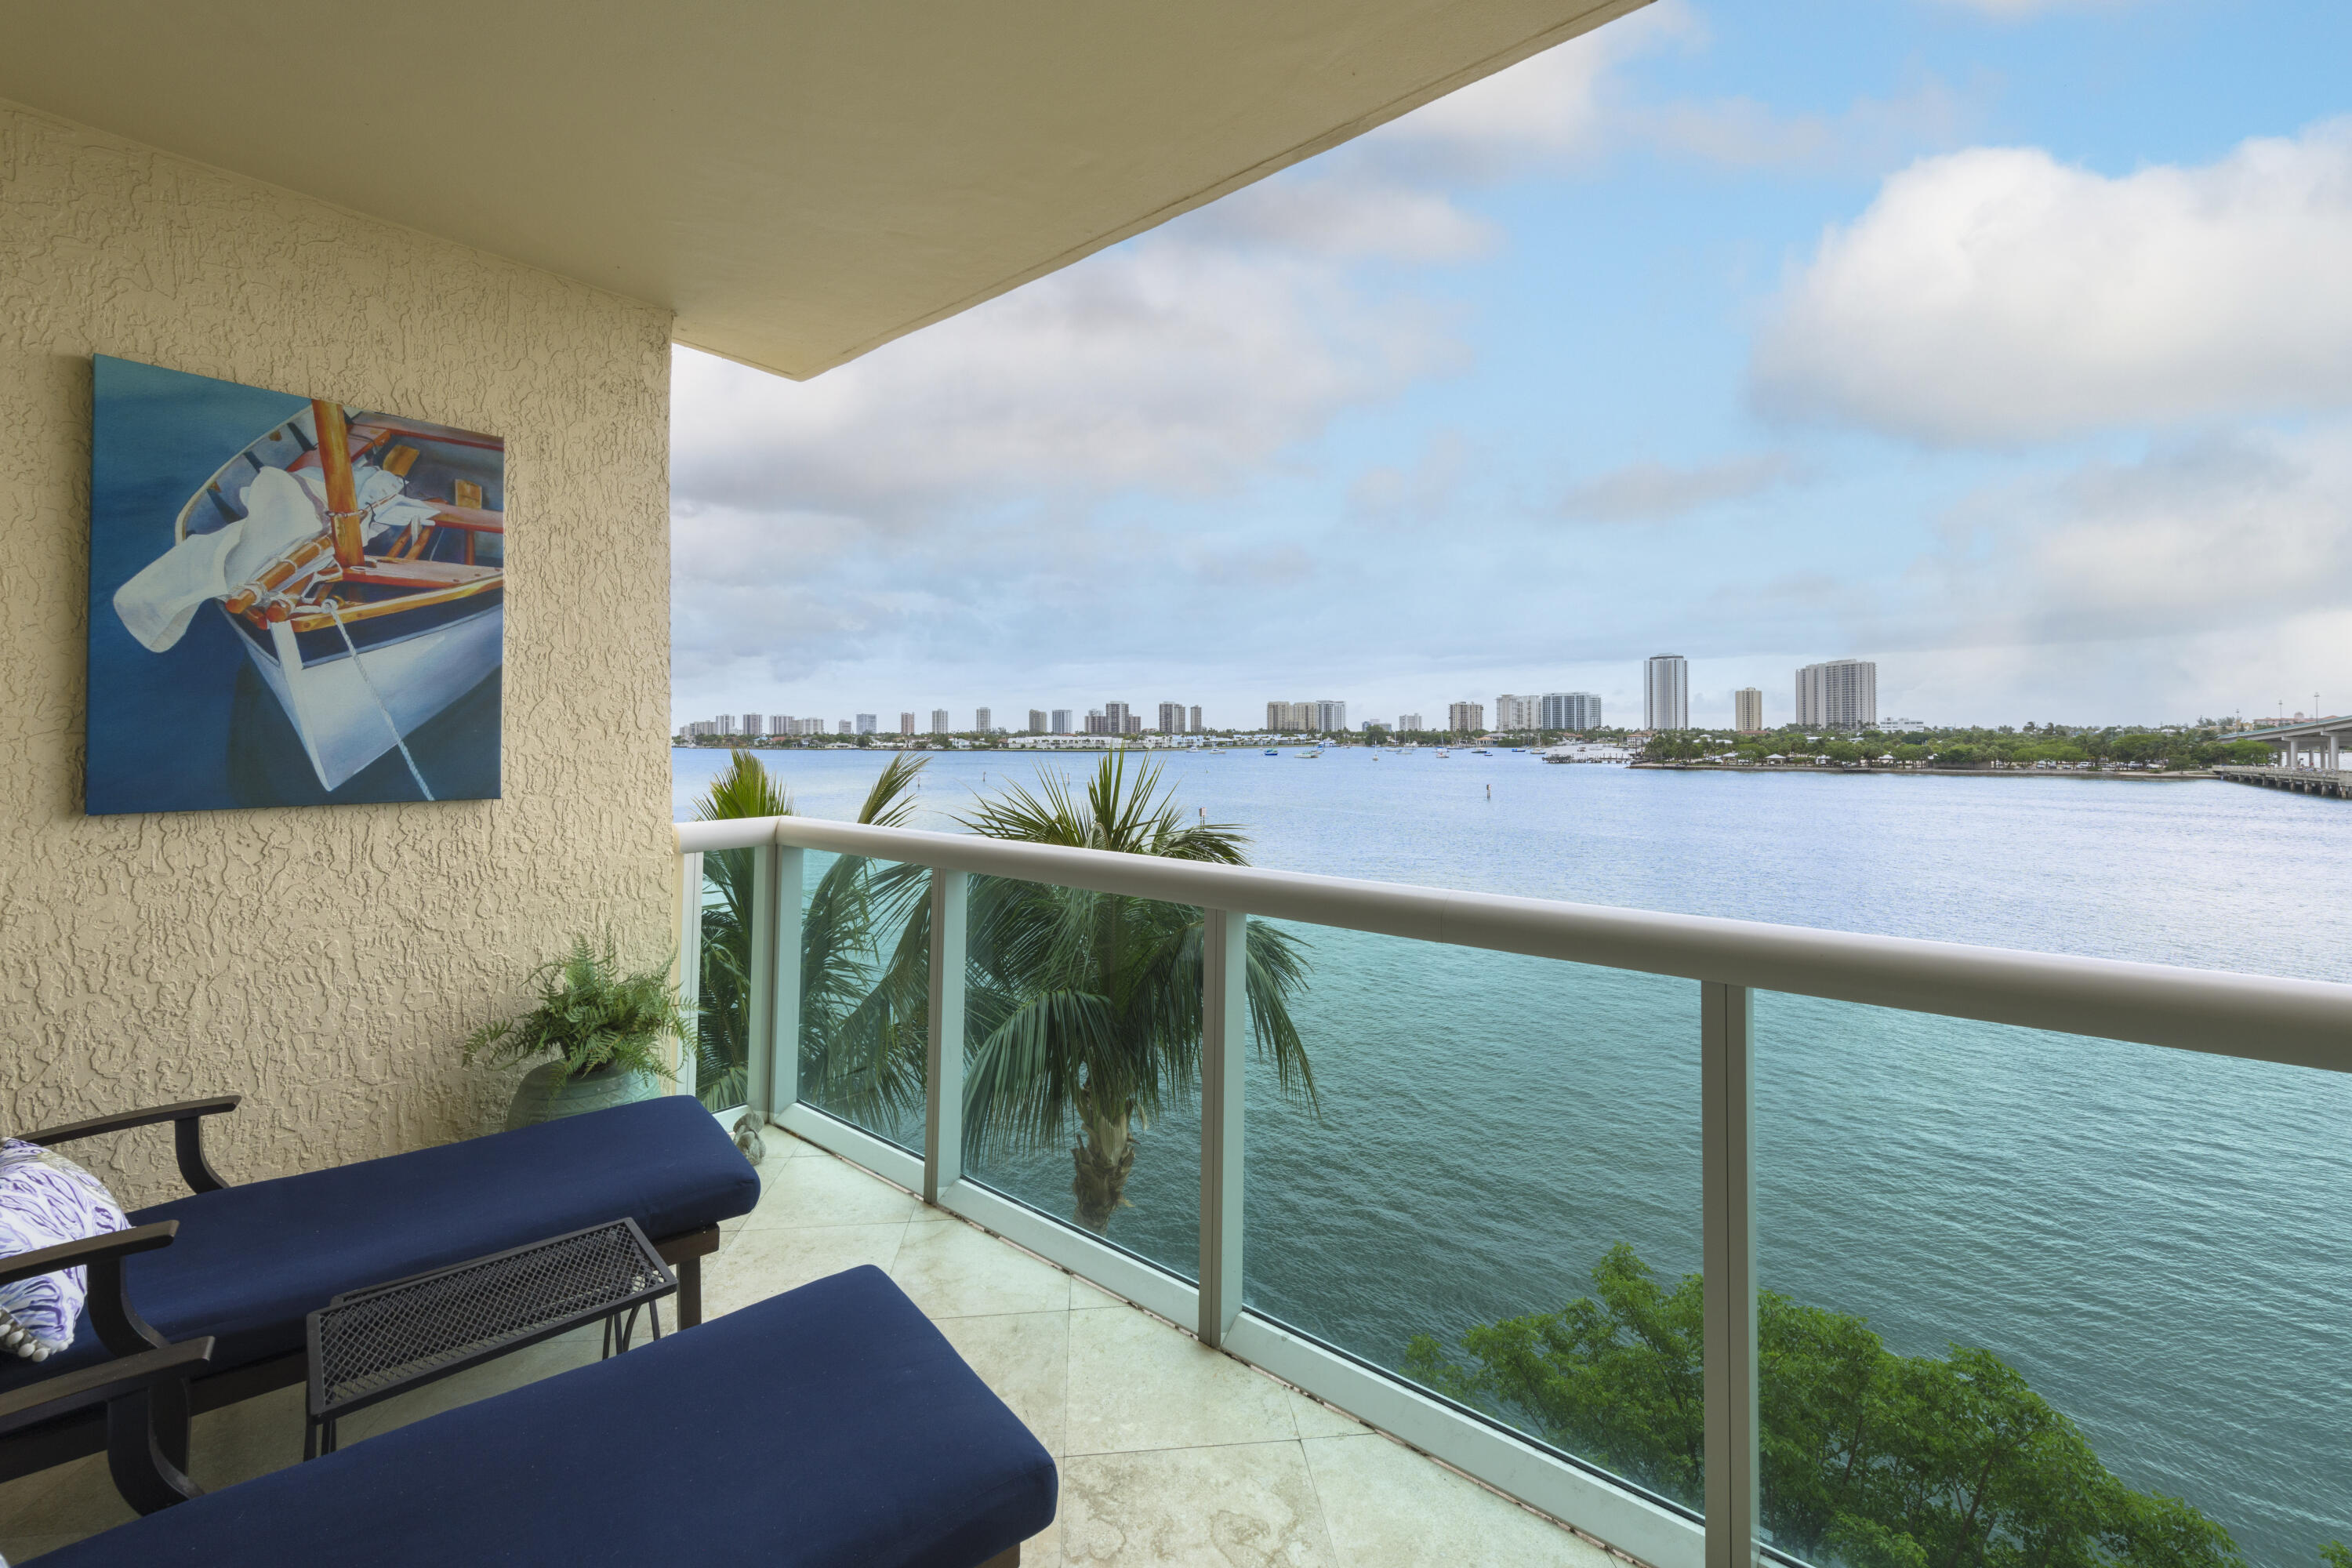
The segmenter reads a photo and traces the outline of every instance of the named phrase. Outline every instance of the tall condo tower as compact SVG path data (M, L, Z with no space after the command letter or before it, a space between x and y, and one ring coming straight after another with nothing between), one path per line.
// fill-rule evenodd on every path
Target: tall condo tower
M1072 729L1072 710L1066 709L1051 710L1050 732L1056 734L1069 734L1074 732Z
M1810 665L1798 669L1795 678L1796 721L1800 725L1827 729L1861 729L1874 725L1877 715L1874 662L1847 658Z
M1049 733L1049 721L1046 710L1028 710L1027 730L1030 734L1040 735Z
M1644 729L1675 731L1688 729L1687 661L1682 655L1664 654L1647 658L1644 668Z
M1466 700L1448 703L1448 731L1456 733L1475 733L1486 730L1485 704Z
M946 734L950 732L950 712L946 710L932 710L929 718L929 732L933 734Z
M1601 723L1601 700L1598 694L1588 692L1554 692L1543 694L1538 702L1538 728L1549 731L1584 731L1598 728Z
M976 709L974 728L975 731L985 734L992 731L992 710L989 708L983 707Z
M1158 730L1163 734L1176 734L1185 732L1185 705L1178 702L1164 702L1159 703L1158 719Z
M1202 707L1195 704L1189 707L1189 733L1203 733Z
M1750 687L1738 689L1735 693L1735 730L1741 733L1759 733L1765 729L1762 715L1762 691L1759 689Z

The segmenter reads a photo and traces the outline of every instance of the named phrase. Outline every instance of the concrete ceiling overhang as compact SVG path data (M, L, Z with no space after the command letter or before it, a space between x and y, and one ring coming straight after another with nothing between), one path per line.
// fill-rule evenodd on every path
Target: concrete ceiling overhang
M1349 139L1451 90L1644 5L1647 0L1036 0L1022 4L572 0L419 0L392 7L331 0L294 6L247 0L0 0L0 97L675 310L678 341L793 377L816 374Z

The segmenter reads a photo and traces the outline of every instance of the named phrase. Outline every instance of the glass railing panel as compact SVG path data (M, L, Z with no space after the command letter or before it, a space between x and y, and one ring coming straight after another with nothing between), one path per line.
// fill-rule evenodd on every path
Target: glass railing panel
M1192 907L998 878L973 877L969 907L964 1170L966 1176L1192 1279L1198 1275L1202 911Z
M919 866L810 851L803 854L801 1008L798 1075L800 1100L919 1154L924 1142L929 974L929 870Z
M1332 929L1253 921L1253 957L1296 973L1286 1006L1302 1058L1286 1090L1276 1060L1253 1042L1246 1080L1244 1298L1246 1307L1444 1394L1562 1452L1695 1510L1702 1504L1700 994L1695 983Z
M744 1105L748 1097L753 893L759 850L742 848L705 853L701 858L700 927L698 962L700 1007L696 1034L695 1093L714 1113Z
M2351 1079L2310 1069L1762 993L1757 997L1757 1202L1763 1522L1772 1544L1801 1558L1858 1568L1925 1561L2227 1564L2318 1568L2323 1543L2352 1537L2352 1237Z

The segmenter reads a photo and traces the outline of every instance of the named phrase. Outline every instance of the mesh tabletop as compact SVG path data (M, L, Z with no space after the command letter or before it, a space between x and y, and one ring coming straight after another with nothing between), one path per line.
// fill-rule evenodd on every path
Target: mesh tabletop
M311 1417L331 1417L413 1384L656 1300L676 1289L676 1280L634 1222L626 1219L339 1297L311 1317Z

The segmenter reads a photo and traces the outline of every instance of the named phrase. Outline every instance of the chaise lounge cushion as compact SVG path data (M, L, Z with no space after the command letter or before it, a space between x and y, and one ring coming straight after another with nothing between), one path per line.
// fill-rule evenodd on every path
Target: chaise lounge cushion
M1048 1454L885 1274L863 1266L645 1346L150 1515L44 1558L57 1568L109 1568L333 1563L344 1568L430 1564L761 1564L764 1568L972 1568L1045 1528L1056 1511L1057 1475Z
M749 1212L759 1197L758 1178L709 1111L689 1096L667 1096L446 1145L193 1195L132 1213L132 1225L180 1220L173 1244L124 1263L132 1304L167 1341L213 1334L215 1370L247 1364L302 1347L305 1315L340 1294L629 1215L654 1239L696 1230ZM105 1359L85 1312L72 1347L39 1363L0 1364L0 1389Z

